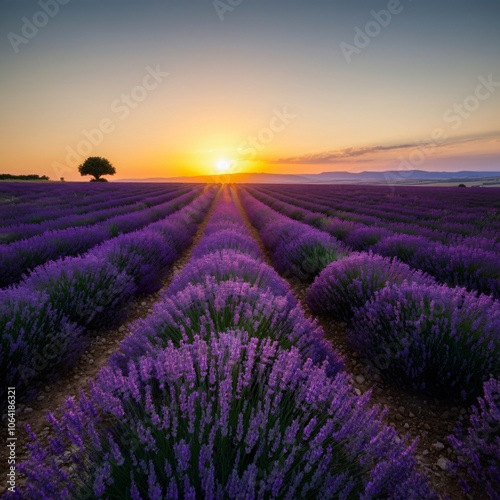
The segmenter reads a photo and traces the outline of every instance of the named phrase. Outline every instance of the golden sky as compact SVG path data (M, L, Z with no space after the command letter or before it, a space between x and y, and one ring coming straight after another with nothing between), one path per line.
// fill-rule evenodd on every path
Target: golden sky
M498 2L480 1L471 6L466 2L402 2L385 27L375 25L374 8L383 18L388 2L313 2L245 0L238 6L218 12L211 2L163 2L151 0L135 4L74 0L64 5L42 26L30 32L26 21L43 21L38 3L19 1L2 16L0 28L4 35L0 51L2 90L0 98L1 172L45 174L54 179L81 180L76 166L88 156L105 156L115 165L119 179L169 177L236 171L284 173L309 173L342 170L354 172L414 167L425 170L500 170L500 11ZM356 34L370 29L375 31L364 48ZM346 46L357 49L346 57Z

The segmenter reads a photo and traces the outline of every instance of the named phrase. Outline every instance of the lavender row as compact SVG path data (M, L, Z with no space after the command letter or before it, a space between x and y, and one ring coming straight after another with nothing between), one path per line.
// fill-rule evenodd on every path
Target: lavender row
M422 236L416 236L401 234L393 234L380 227L355 227L352 223L348 224L324 217L316 212L303 211L303 223L314 225L343 241L355 250L370 250L383 256L396 257L414 268L427 272L443 283L453 286L462 286L481 293L491 294L495 297L500 297L500 253L483 249L476 246L456 245L445 245L437 242L433 242ZM281 202L272 206L285 215L292 217L298 208ZM264 200L270 200L260 197Z
M64 256L74 256L85 252L94 246L121 233L128 233L167 216L193 200L199 193L201 189L197 188L171 201L135 213L117 216L92 226L49 231L41 235L25 240L21 240L3 247L0 256L0 286L4 287L17 282L29 271L46 262Z
M348 248L337 240L325 232L293 220L278 213L254 198L244 190L240 190L242 203L251 222L258 231L266 248L270 251L274 266L281 273L286 276L293 277L303 280L311 280L331 262L348 254Z
M390 257L396 257L414 268L420 269L434 276L437 280L450 286L460 286L479 293L490 294L496 298L500 298L500 253L485 250L480 247L475 247L460 245L445 245L438 243L433 243L423 237L406 235L395 235L384 238L372 247L373 252Z
M35 223L58 218L61 214L68 215L74 213L80 214L89 213L95 210L111 208L122 202L127 203L131 200L135 201L141 197L153 197L162 195L178 189L180 185L160 186L162 185L124 184L90 185L89 183L72 183L64 184L50 183L41 185L30 183L19 183L1 183L0 188L0 197L1 201L0 210L0 226L6 226L18 223ZM60 207L62 198L65 203L64 207ZM59 211L53 208L58 207Z
M317 219L319 215L328 217L343 230L353 230L370 227L376 227L388 233L400 233L424 236L430 240L448 244L459 244L467 246L473 246L480 242L484 248L500 252L500 247L498 239L498 232L500 228L497 211L485 205L482 211L476 209L469 213L465 213L457 207L454 212L454 218L459 213L461 217L460 221L449 222L450 207L440 209L432 208L432 215L426 214L429 209L418 206L418 215L413 214L409 217L400 214L408 210L406 204L412 205L410 201L406 199L400 201L403 205L393 208L398 210L394 214L383 202L375 209L366 207L366 199L362 199L355 203L348 201L349 211L330 209L331 204L336 202L329 199L323 202L314 196L312 201L309 195L288 194L286 186L282 191L262 188L252 188L251 192L260 199L267 198L267 202L279 206L283 203L295 207L290 213L299 218L310 216L312 211ZM432 207L432 198L426 202Z
M314 312L328 315L338 320L353 321L349 339L356 349L379 367L385 376L398 380L416 390L467 398L477 395L487 377L500 373L500 342L499 303L491 298L437 284L432 277L410 268L404 262L366 253L356 253L347 257L341 254L317 277L308 294L308 302ZM289 262L292 250L312 238L303 236L314 230L298 222L286 219L243 191L242 200L250 219L261 233L264 243L277 263L281 264L280 272L294 270L297 264ZM302 269L320 271L322 267L310 264L308 255L305 251L299 260ZM294 276L304 277L304 273L293 272Z
M291 200L299 199L307 203L312 197L316 203L322 204L325 209L340 217L369 224L384 221L405 224L414 224L440 231L446 228L446 232L464 232L468 235L491 231L493 238L500 228L500 221L498 217L500 206L499 189L477 190L464 190L453 188L398 187L392 191L374 186L289 186L277 188L263 186L262 189L274 195L283 194Z
M169 201L177 197L190 191L189 187L184 189L173 190L165 194L152 196L145 196L145 193L127 199L117 198L111 207L104 208L99 210L97 206L87 211L76 210L73 206L67 204L64 208L61 207L53 208L51 212L43 214L37 212L38 222L12 224L1 229L0 234L0 239L2 243L10 243L17 240L26 239L43 233L49 231L71 227L89 226L106 220L119 215L137 212ZM110 205L109 199L104 205Z
M353 345L367 356L377 369L390 379L400 381L412 388L429 393L469 399L481 391L482 382L493 373L499 376L500 342L500 309L498 303L487 297L478 297L461 289L453 289L437 285L433 278L411 268L400 261L362 252L350 255L331 264L318 276L308 293L307 299L313 312L325 314L338 320L352 322L355 315L354 328L350 329L349 337ZM459 430L449 439L458 455L458 463L453 465L454 472L458 474L466 493L472 493L471 485L495 500L500 493L500 440L497 433L500 428L500 388L498 379L493 379L484 385L484 399L479 399L479 409L474 409L469 428Z
M88 397L68 401L61 418L49 417L57 436L45 449L35 439L30 457L23 467L28 479L25 494L30 497L59 498L347 498L436 498L415 470L414 450L397 436L393 428L384 426L380 410L368 406L367 396L355 397L344 373L327 373L328 365L305 360L298 347L281 345L295 320L271 313L272 307L290 311L294 301L285 282L262 260L262 255L248 233L228 193L224 189L202 241L195 251L192 261L175 280L149 319L138 322L120 356L101 372ZM238 303L249 304L233 311L224 290L247 290L249 294L240 293ZM250 292L254 289L272 303L251 309L259 295ZM237 241L230 232L244 237Z
M500 303L490 297L469 292L462 288L452 288L438 284L429 276L414 270L400 261L366 253L355 253L326 267L308 290L307 300L312 312L349 323L348 338L352 346L378 369L382 375L414 390L430 394L455 398L470 399L480 394L483 382L493 375L500 376Z
M238 329L251 331L254 336L270 336L283 347L298 346L303 354L318 363L328 360L328 373L335 373L342 367L342 363L334 354L322 338L323 332L314 324L307 320L285 281L271 268L263 262L262 252L243 224L241 216L229 195L229 191L224 189L204 234L193 253L192 260L174 280L162 300L155 307L153 316L137 323L136 333L123 342L119 353L113 356L112 361L118 368L125 369L127 360L151 352L158 346L163 348L167 339L176 343L192 340L193 332L201 333Z
M53 378L61 369L70 366L86 345L89 331L114 325L124 317L129 300L135 295L153 292L161 287L163 277L184 248L190 244L191 238L213 199L215 193L213 188L208 190L189 205L164 220L155 223L142 230L118 237L102 244L83 256L57 260L37 268L17 286L0 291L0 324L1 328L0 361L1 372L7 377L1 391L10 385L16 385L19 393L28 395L42 382Z
M462 289L453 289L437 285L432 277L414 269L398 260L362 252L355 253L331 263L316 279L307 295L308 303L314 312L352 323L354 314L357 321L348 333L353 345L364 354L383 375L425 393L470 399L481 392L482 383L493 373L499 376L500 342L500 310L498 302L483 296L479 297ZM484 385L484 399L479 400L479 409L475 410L468 429L460 429L450 440L459 458L452 470L459 475L466 492L471 494L471 485L494 500L499 496L500 472L500 441L498 437L500 426L500 401L498 379L493 379Z

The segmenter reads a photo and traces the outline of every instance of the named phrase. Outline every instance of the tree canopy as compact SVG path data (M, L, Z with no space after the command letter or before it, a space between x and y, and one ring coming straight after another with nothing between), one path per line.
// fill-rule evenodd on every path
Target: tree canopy
M77 168L82 176L91 175L95 177L90 181L107 181L100 178L104 175L114 175L116 172L116 170L112 164L106 158L100 157L89 157Z

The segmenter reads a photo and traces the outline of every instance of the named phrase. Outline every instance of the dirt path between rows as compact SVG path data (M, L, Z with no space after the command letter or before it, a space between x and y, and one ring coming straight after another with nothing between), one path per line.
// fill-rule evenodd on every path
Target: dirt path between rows
M131 324L139 318L143 318L152 313L153 304L159 301L163 293L168 287L175 276L180 272L190 259L193 251L204 232L218 198L217 194L203 221L199 226L192 243L181 255L163 280L163 284L161 289L149 295L137 298L129 305L129 313L126 320L118 327L113 329L91 332L91 343L71 370L61 374L55 382L47 385L40 390L34 400L27 404L17 404L16 429L17 444L16 451L16 463L20 464L27 456L28 452L26 446L29 441L24 425L29 424L33 432L39 437L46 441L52 431L47 422L45 416L50 411L56 413L62 406L66 398L72 396L77 397L81 390L87 393L89 381L93 380L101 369L107 364L110 357L129 333ZM0 451L0 496L6 491L6 476L8 468L6 446L1 446ZM2 429L2 442L6 444L7 428L5 414L0 422ZM16 471L16 486L23 486L23 475Z
M409 435L412 441L418 438L419 442L416 453L419 471L427 477L431 485L443 499L455 500L468 498L462 491L457 482L448 472L448 462L455 458L446 438L453 430L458 422L468 419L469 407L464 407L407 393L395 384L384 381L371 365L363 360L358 353L350 348L347 341L346 324L318 318L312 314L305 301L308 285L296 279L287 279L295 296L308 317L317 319L324 331L326 339L331 343L332 347L342 355L345 361L346 370L350 375L350 381L358 395L372 390L371 402L388 410L385 422L395 428L401 436ZM266 257L266 262L273 267L269 253L263 244L258 232L250 222L239 199L238 189L236 189L238 207L245 223Z

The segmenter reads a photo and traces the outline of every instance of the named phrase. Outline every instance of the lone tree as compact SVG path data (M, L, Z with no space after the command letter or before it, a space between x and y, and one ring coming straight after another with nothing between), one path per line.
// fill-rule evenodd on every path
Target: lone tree
M82 176L89 175L94 176L94 179L91 179L91 182L106 182L108 181L100 176L107 175L114 175L116 172L116 170L110 162L106 159L102 157L90 157L78 167L79 171Z

